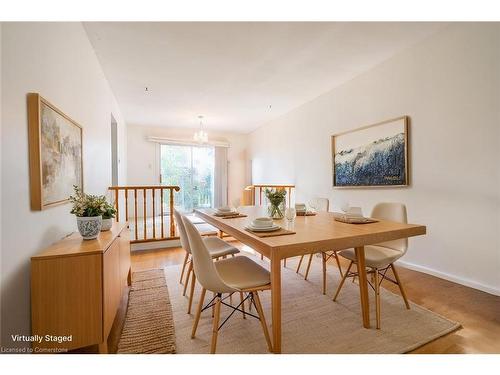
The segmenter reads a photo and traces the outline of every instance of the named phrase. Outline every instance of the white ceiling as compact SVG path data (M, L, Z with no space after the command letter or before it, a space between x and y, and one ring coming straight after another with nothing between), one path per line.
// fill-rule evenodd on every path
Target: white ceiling
M102 23L85 23L85 28L128 124L196 128L199 114L204 115L206 128L246 133L343 83L442 28L443 23L337 23L216 23L117 23L106 22Z

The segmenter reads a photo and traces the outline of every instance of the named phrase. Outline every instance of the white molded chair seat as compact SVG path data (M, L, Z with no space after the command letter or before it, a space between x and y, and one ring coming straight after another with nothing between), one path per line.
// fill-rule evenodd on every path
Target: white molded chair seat
M217 342L218 332L227 320L232 316L235 311L243 312L243 319L247 315L259 318L269 350L272 351L272 345L259 296L260 291L270 289L270 275L268 271L247 257L242 256L225 259L214 262L212 257L205 243L197 229L188 219L182 217L192 256L192 262L196 277L202 286L200 298L191 336L194 339L202 311L213 308L212 338L210 352L215 354ZM222 295L226 293L231 296L234 292L239 292L241 302L236 306L226 303ZM221 305L234 309L219 326ZM257 315L245 311L244 304L248 299L257 309ZM203 308L204 300L207 291L214 292L214 298Z
M204 242L212 258L218 258L223 256L232 255L236 254L240 252L237 248L231 245L225 241L217 237L213 236L214 237L207 237L203 238L203 242Z
M215 267L220 277L224 283L232 287L236 290L243 290L261 287L270 284L270 273L258 264L246 257L240 256L242 257L237 257L225 259L215 262Z
M177 224L181 245L186 252L180 278L180 282L182 283L185 270L187 265L189 264L184 285L183 295L185 295L187 290L188 285L191 275L191 286L189 296L188 310L187 311L190 315L192 305L196 275L193 268L193 264L190 260L191 255L191 249L185 227L184 220L194 225L196 221L194 216L183 216L176 210L174 210L174 216ZM237 248L217 237L204 237L201 240L206 248L212 260L213 259L229 256L233 256L240 252Z
M381 321L380 284L386 279L398 285L407 309L411 309L403 287L395 267L394 262L406 253L408 246L408 239L404 238L385 242L373 245L364 246L365 260L365 267L372 269L368 272L372 275L372 285L375 292L377 329L380 329ZM407 223L407 214L406 205L399 203L379 203L373 208L371 217L383 220L393 221L403 223ZM358 268L357 259L354 248L338 252L340 255L350 260L350 263L341 281L333 298L335 302L347 277L357 277L359 272L350 272L351 268L355 263ZM395 280L393 280L385 274L389 266L392 270Z
M367 267L380 269L384 268L400 258L404 254L400 251L394 250L386 247L373 245L368 245L370 246L365 246L365 264ZM352 261L356 261L357 260L354 248L338 252L341 256L348 259Z

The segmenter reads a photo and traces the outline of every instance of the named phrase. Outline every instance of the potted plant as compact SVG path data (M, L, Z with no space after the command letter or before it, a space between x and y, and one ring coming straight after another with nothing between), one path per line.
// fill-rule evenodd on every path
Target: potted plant
M78 186L74 186L74 196L70 196L70 200L73 206L71 213L76 215L78 229L84 240L94 239L97 237L101 229L102 223L102 216L105 211L106 200L104 196L91 195L83 193Z
M285 207L285 201L286 191L283 189L271 189L265 188L265 194L269 202L268 209L268 215L275 219L281 219L284 217Z
M101 231L107 231L111 229L113 221L113 218L115 218L116 212L116 210L113 205L106 201L105 202L104 207L104 211L102 215L102 224Z

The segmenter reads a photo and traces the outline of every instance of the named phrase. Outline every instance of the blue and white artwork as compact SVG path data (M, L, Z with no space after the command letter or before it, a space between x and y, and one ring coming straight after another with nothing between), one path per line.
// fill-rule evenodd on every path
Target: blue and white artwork
M408 186L407 165L407 116L333 136L333 159L334 187L362 187L385 186Z

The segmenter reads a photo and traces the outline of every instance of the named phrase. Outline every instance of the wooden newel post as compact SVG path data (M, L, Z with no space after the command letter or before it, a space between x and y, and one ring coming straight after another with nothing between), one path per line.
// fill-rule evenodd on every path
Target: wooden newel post
M174 187L176 188L171 188L169 189L170 193L169 199L170 219L170 237L174 237L175 235L175 227L173 211L174 209L174 191L178 191L181 189L178 187Z

